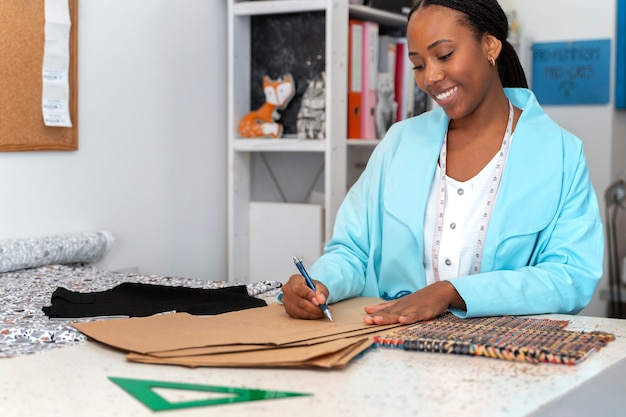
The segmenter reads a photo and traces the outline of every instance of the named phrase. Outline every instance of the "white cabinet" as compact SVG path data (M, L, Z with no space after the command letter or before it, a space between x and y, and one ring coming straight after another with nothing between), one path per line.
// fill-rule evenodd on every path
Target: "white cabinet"
M347 140L347 87L348 21L350 17L376 21L383 25L404 28L406 16L377 10L369 7L349 4L349 0L264 0L248 1L228 0L228 215L228 259L229 281L250 282L252 275L256 281L259 275L250 273L252 260L263 256L263 247L285 246L284 239L293 239L295 249L297 240L316 239L313 246L321 251L323 244L331 235L336 213L354 176L347 176L350 149L374 148L377 141ZM299 139L294 135L286 135L278 139L248 139L239 137L238 125L241 118L252 110L251 96L252 52L251 48L252 20L256 17L310 12L323 14L325 23L323 45L325 65L325 140ZM286 210L281 209L282 216L289 216L289 204L295 203L294 208L302 203L320 204L324 219L312 218L311 222L321 222L322 234L303 232L316 227L294 227L293 222L285 221L289 226L260 240L257 235L251 245L250 231L263 229L250 225L250 221L259 221L259 216L251 214L251 202L266 200L263 192L255 189L261 179L259 172L266 172L266 182L278 183L274 171L277 167L292 186L304 190L305 196L299 195L296 202L281 192L280 199L268 192L267 200L287 204ZM297 253L285 254L283 259L278 259L274 251L268 251L268 264L291 263L291 256L301 256L307 264L315 260L312 255ZM265 279L286 280L289 276L274 276L269 272ZM285 175L284 169L291 170Z

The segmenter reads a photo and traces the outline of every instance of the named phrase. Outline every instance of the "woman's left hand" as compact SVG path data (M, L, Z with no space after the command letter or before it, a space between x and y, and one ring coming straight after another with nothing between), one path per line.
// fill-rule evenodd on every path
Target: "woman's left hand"
M380 304L365 307L365 311L368 315L364 317L364 322L369 325L381 325L398 323L405 324L410 324L425 320L429 320L439 316L446 312L449 308L466 309L465 303L452 284L448 281L439 281L411 294L405 296L401 298Z

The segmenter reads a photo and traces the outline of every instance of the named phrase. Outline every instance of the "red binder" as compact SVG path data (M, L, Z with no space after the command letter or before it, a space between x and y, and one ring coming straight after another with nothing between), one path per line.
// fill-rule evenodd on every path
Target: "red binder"
M397 53L396 58L397 58L395 70L396 71L395 78L395 96L398 104L396 117L396 121L404 120L407 116L407 99L408 90L407 86L408 84L407 80L409 76L409 68L410 62L408 62L408 58L407 43L405 38L399 38L397 45Z
M348 128L347 137L353 139L361 139L361 120L362 82L363 26L363 22L355 19L349 19L348 50L348 118L347 122Z

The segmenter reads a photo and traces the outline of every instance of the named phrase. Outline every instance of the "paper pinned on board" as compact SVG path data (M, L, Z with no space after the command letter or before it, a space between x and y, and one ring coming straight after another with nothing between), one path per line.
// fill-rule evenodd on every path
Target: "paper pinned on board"
M45 0L45 33L44 52L42 70L42 109L45 126L72 127L69 108L69 101L70 97L69 82L70 51L69 45L71 24L68 0Z

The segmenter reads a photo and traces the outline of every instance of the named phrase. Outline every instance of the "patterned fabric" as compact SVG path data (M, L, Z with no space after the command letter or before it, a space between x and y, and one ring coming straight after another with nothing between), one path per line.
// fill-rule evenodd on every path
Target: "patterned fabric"
M377 345L387 347L398 347L406 350L480 356L507 360L537 363L544 362L560 364L575 365L592 352L599 349L616 338L612 334L599 331L585 332L564 330L569 321L508 316L462 319L449 313L434 320L423 322L391 332L385 336L374 338Z
M85 341L86 337L72 326L70 322L49 320L42 311L42 307L50 304L52 292L60 286L73 291L84 292L104 291L124 282L133 282L210 289L222 288L242 284L177 277L171 277L102 271L90 265L49 265L42 267L22 270L0 274L0 349L0 358L29 354ZM250 295L265 299L276 297L282 284L276 281L263 281L245 285Z
M99 231L34 238L20 239L9 239L0 241L0 272L8 272L23 269L55 264L88 263L100 261L113 245L114 239L110 232L104 231Z

